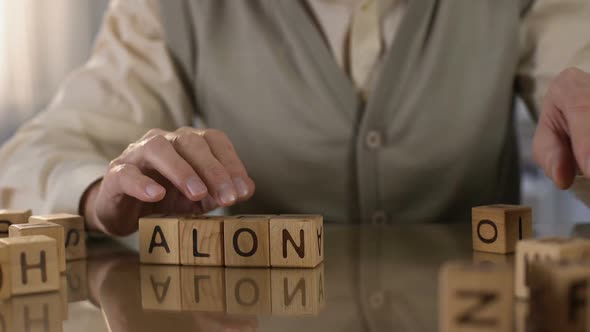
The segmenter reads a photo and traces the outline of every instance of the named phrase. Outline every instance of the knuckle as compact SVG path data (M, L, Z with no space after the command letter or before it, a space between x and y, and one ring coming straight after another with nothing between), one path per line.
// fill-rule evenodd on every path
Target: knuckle
M166 133L167 132L159 128L151 128L153 129L148 130L144 136L142 137L143 139L155 136L164 136Z
M207 179L214 182L220 182L225 181L228 177L228 175L226 171L223 167L219 166L209 166L204 169L204 173Z
M165 149L169 142L164 136L160 135L155 135L143 141L141 144L145 149L151 152L157 152L163 150L161 149Z

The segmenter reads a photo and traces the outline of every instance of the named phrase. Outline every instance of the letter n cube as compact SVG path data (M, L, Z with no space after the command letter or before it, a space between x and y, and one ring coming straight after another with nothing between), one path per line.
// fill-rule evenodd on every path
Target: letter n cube
M529 207L513 205L503 205L492 205L472 208L472 237L474 250L504 254L515 252L516 243L520 240L532 237L532 213Z
M170 264L180 265L179 223L179 218L175 217L157 216L151 216L139 219L139 250L141 263Z
M439 331L443 332L462 331L511 331L513 322L513 281L511 269L507 266L486 264L475 264L464 262L449 262L442 267L439 276Z
M274 267L305 267L312 268L323 262L323 218L319 215L282 215L270 218L271 265Z

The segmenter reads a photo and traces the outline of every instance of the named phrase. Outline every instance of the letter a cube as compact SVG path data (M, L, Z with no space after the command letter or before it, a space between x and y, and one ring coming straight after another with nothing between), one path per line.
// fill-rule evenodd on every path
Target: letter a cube
M179 223L179 218L175 217L154 216L150 217L142 218L139 221L139 244L140 262L144 263L165 264L173 264L180 265Z
M270 218L271 266L276 267L305 267L312 268L323 262L323 218L319 215L283 215Z
M60 286L57 246L56 240L44 235L35 235L33 236L26 236L0 239L0 244L8 248L9 261L11 274L10 281L11 295L17 295L58 290Z
M442 267L439 277L439 331L443 332L464 331L511 331L513 322L513 280L511 270L508 266L485 264L473 264L461 262L449 262Z
M514 252L518 241L532 237L532 213L530 208L522 206L512 205L503 205L492 205L472 208L472 237L474 250L481 251L506 254Z

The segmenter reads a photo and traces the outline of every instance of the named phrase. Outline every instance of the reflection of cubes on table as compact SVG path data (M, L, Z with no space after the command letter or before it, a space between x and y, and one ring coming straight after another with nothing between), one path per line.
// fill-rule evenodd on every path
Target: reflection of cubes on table
M140 268L141 292L142 305L143 309L174 311L181 311L182 305L180 267L176 266L142 265Z
M182 266L181 271L182 299L182 304L183 310L192 311L225 312L225 303L226 299L225 288L225 269L221 267L202 267Z
M499 253L509 253L514 252L516 244L519 240L530 238L532 237L532 211L529 207L514 205L492 205L472 208L472 238L474 250Z
M530 313L536 325L540 326L549 331L556 331L585 332L588 322L588 286L590 279L590 261L572 261L560 260L558 261L532 262L529 269Z
M272 311L273 315L291 315L295 316L302 315L318 315L325 305L325 294L324 271L323 264L313 269L271 269Z
M224 232L225 266L270 267L269 221L269 217L263 216L254 216L243 215L224 220Z
M315 267L323 261L323 218L319 215L281 215L270 218L270 237L271 259L271 266L276 267Z
M225 272L226 278L226 302L227 312L231 314L254 315L271 313L271 280L270 269L226 268Z
M590 254L590 240L573 238L563 238L553 237L555 238L533 239L520 241L517 245L515 261L515 293L518 298L525 299L529 298L528 279L528 274L530 263L534 261L546 261L564 259L577 259L586 256Z
M182 218L179 222L180 252L180 264L185 265L218 266L224 266L224 254L223 229L224 217L199 216L197 217Z
M29 223L42 223L49 222L61 225L64 229L64 235L66 259L67 261L79 259L86 257L86 235L84 218L78 215L66 214L54 214L50 215L43 215L31 216L29 219Z
M62 306L59 292L48 293L20 296L12 298L9 302L12 307L13 317L13 324L14 330L6 330L9 331L33 331L56 332L63 331L63 321L65 317Z
M441 269L439 277L439 331L475 331L484 328L490 331L510 331L513 323L513 279L511 271L508 267L486 264L473 264L461 262L451 262L444 265Z
M64 273L60 276L60 286L59 291L60 299L60 303L62 307L61 311L63 318L62 316L63 321L68 319L69 309L68 294L67 279Z
M67 262L65 275L67 284L67 288L68 302L75 302L84 301L88 299L88 281L87 260L76 260Z
M0 247L8 249L8 258L10 269L10 286L12 295L16 295L58 290L59 288L59 267L57 249L57 243L54 239L44 235L36 235L34 236L28 236L0 239Z
M8 237L8 229L10 225L16 224L20 224L27 223L29 218L32 214L31 210L8 210L0 209L0 238Z
M180 264L179 228L179 218L175 217L168 217L152 216L139 219L139 245L140 261L144 263L169 264Z
M56 240L59 268L59 272L65 272L66 266L66 259L64 235L64 228L60 225L54 223L47 222L43 223L37 223L33 224L29 223L25 224L14 224L9 227L9 238L16 237L38 235L45 235Z

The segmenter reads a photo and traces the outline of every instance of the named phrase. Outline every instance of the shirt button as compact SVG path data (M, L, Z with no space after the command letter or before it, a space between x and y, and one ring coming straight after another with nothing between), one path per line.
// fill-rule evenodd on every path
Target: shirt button
M377 211L373 213L372 218L372 224L377 224L377 225L386 223L387 219L386 213L383 211Z
M367 133L366 140L366 144L369 149L376 149L382 146L382 139L381 135L378 131L374 130L372 130Z

